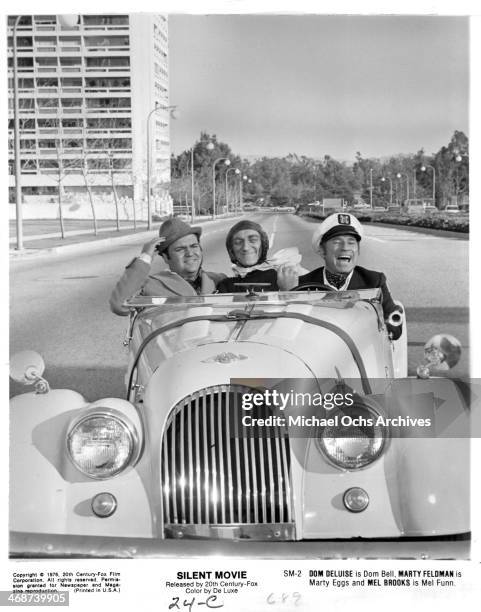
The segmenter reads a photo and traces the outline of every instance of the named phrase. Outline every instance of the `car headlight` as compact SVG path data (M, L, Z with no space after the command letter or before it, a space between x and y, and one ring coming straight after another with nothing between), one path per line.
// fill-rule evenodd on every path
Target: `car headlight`
M380 414L370 407L364 404L355 404L351 407L342 409L330 414L329 418L334 418L335 425L323 427L318 438L318 446L327 459L338 467L348 470L354 470L362 468L374 462L382 453L387 439L386 427L375 424Z
M100 479L108 478L116 475L128 466L133 456L137 441L137 436L134 428L125 418L109 413L96 413L85 416L73 424L67 436L67 447L70 457L76 468L85 474L93 478Z

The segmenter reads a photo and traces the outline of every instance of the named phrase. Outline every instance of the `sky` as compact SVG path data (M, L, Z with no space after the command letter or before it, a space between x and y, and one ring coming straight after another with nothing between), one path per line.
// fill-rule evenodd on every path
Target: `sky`
M179 106L179 118L171 123L172 151L177 154L191 147L203 130L215 135L237 154L244 156L284 156L290 153L320 158L327 154L351 162L359 150L364 157L382 157L400 153L413 153L423 148L428 155L449 142L454 130L469 131L469 25L467 17L436 16L283 15L181 15L169 14L170 102Z

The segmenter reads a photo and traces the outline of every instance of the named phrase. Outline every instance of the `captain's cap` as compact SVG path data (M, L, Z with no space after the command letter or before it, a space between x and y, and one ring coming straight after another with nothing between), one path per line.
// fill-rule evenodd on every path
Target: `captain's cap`
M361 224L356 217L347 213L334 213L329 216L318 226L313 235L312 242L312 246L315 252L319 253L321 244L337 235L353 235L359 243L363 235L363 229Z

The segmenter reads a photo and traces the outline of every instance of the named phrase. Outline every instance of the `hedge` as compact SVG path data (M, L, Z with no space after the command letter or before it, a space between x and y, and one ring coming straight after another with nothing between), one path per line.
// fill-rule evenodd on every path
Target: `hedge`
M435 215L416 215L398 214L394 215L384 214L357 213L356 218L363 223L384 223L394 225L410 226L452 231L464 233L469 233L469 219L466 217L453 216L441 213ZM308 216L323 220L329 215L323 215L319 213L309 213Z

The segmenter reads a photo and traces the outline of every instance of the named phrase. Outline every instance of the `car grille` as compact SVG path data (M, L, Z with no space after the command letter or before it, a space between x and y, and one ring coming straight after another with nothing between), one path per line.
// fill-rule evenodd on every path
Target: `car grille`
M176 405L168 419L162 442L162 480L164 525L195 525L269 524L284 525L292 521L290 476L290 462L289 441L284 428L276 427L267 435L264 428L252 429L252 437L235 437L236 425L240 423L241 397L243 393L256 391L241 385L221 385L204 389L189 396ZM261 418L268 416L268 409L263 406L241 413Z

